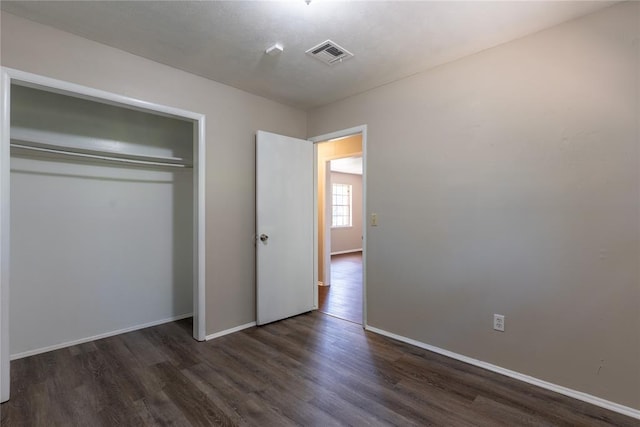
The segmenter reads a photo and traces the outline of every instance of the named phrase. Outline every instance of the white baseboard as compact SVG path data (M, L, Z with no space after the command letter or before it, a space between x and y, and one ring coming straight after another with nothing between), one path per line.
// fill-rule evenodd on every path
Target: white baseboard
M121 329L80 339L31 350L11 355L9 360L14 360L64 348L117 335L130 332L141 329L188 318L193 316L193 313L185 314L151 322Z
M341 251L331 252L330 255L336 255L352 253L358 252L362 252L363 249L361 248L357 249L353 249Z
M256 326L256 321L252 322L241 325L212 334L205 337L206 341L221 337L225 335L226 335L246 329L251 327Z
M640 419L640 410L636 409L613 402L582 392L552 383L511 370L479 360L475 359L437 347L374 327L366 325L365 329L371 332L375 333L431 351L466 363L498 373L539 387L607 409L633 418Z

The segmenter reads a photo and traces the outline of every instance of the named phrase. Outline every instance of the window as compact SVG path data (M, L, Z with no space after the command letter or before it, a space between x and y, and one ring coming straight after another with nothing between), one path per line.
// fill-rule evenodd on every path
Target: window
M344 184L334 183L332 186L332 227L352 227L352 185L348 184Z

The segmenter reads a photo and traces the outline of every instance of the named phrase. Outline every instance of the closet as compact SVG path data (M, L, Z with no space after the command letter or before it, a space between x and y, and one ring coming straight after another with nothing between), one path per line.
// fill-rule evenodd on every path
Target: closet
M198 279L198 204L197 139L202 125L198 121L44 87L10 84L10 177L9 338L11 359L193 315L194 311L194 285Z

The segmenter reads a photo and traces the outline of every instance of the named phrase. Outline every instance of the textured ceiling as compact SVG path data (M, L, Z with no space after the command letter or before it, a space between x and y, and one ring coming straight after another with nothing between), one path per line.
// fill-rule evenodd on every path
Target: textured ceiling
M313 108L356 94L589 13L612 4L604 1L497 1L408 2L400 1L341 1L313 0L309 6L302 0L283 1L99 1L59 2L1 1L1 10L38 22L256 94L300 108ZM332 67L304 54L306 50L330 38L356 56ZM284 52L276 56L266 56L263 50L277 42L283 45Z

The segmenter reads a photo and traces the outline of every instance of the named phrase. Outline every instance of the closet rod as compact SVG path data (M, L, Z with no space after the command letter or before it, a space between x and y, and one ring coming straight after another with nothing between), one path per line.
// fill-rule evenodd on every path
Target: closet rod
M188 165L175 163L159 162L140 160L122 158L98 155L74 152L62 150L37 147L13 143L9 146L16 148L48 153L61 154L79 157L86 158L119 162L134 164L175 167L182 168L192 168Z

